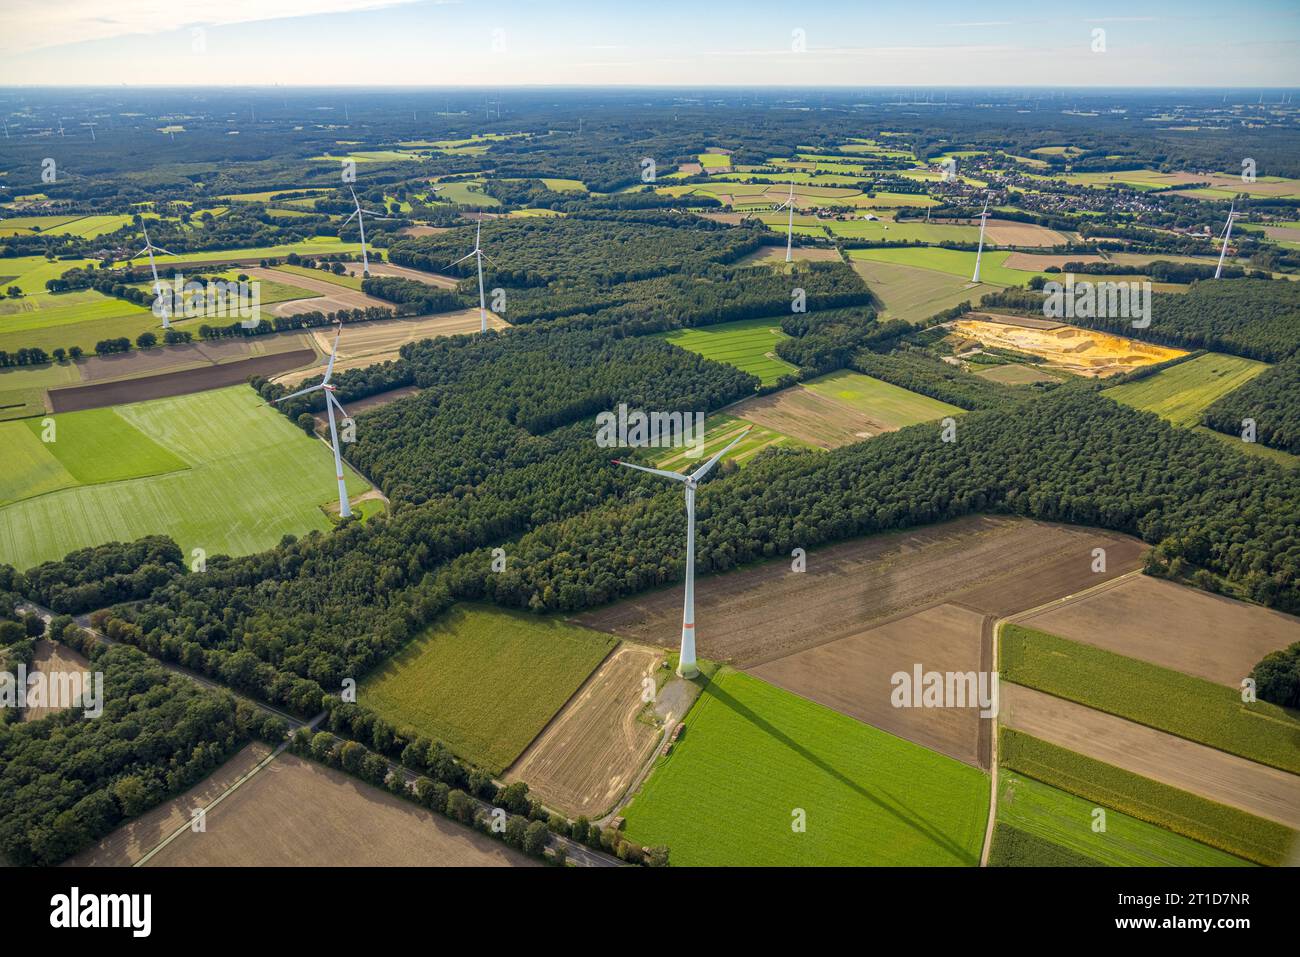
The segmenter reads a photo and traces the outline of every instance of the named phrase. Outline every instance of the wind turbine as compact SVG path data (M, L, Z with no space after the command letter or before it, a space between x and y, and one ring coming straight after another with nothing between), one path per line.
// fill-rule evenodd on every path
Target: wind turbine
M684 474L637 465L626 461L613 460L617 464L667 478L684 484L687 519L687 542L685 592L680 654L677 672L681 677L692 678L698 674L695 650L694 582L695 566L695 494L698 484L730 449L743 439L754 426L750 426L693 473Z
M335 396L335 386L331 384L331 377L337 355L337 348L341 331L340 323L329 358L326 371L321 382L315 385L274 400L274 405L292 398L320 391L324 391L337 481L340 506L340 518L347 518L353 514L350 508L341 459L334 408L338 409L345 419L351 418Z
M155 251L167 255L175 255L160 247L156 247L151 241L143 218L141 226L146 242L145 247L131 258L133 259L147 252L154 282L154 291L162 309L162 328L170 329L170 312L167 302L161 298L161 284L159 280L154 255Z
M1221 237L1222 239L1221 250L1214 278L1219 279L1221 274L1225 259L1231 232L1232 226L1235 216L1235 196L1230 207L1230 212Z
M976 283L980 283L980 268L985 235L985 231L988 214L988 209L989 197L986 191L986 196L984 206L980 215L981 223L977 256L971 282Z
M789 195L786 201L775 207L774 211L778 211L783 208L788 208L789 212L787 238L787 246L785 262L789 264L792 260L792 235L794 204L793 179L790 183Z
M340 224L340 228L356 217L358 223L363 259L363 278L369 278L368 259L364 229L364 215L370 215L380 220L386 220L390 218L375 212L362 209L354 191L350 185L349 188L356 208L354 212Z
M480 209L476 231L475 247L470 253L449 265L454 266L471 258L475 258L477 262L478 280L480 295L480 308L481 332L485 333L487 329L482 260L485 258L495 266L495 262L482 251L480 242L482 214Z

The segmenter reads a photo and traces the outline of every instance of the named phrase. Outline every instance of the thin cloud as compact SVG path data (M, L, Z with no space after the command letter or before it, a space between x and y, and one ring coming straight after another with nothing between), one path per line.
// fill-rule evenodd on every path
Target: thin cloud
M152 35L193 27L223 26L260 21L376 10L415 3L423 0L224 0L219 5L207 0L116 0L111 16L104 14L102 0L66 0L53 4L43 0L9 0L6 16L7 31L0 35L0 50L12 55L78 43L135 35ZM435 4L456 3L460 0L433 0Z

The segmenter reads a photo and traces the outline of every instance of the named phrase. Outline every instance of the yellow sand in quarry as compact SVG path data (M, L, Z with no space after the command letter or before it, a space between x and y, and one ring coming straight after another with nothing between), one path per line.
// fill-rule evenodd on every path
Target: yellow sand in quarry
M1105 377L1182 356L1185 352L1123 337L1062 324L1043 323L1030 326L982 320L957 320L951 327L960 337L990 347L1007 349L1042 357L1049 366L1088 377Z

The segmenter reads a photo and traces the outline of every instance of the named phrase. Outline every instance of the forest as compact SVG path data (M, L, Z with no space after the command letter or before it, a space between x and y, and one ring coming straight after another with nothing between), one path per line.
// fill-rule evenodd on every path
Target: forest
M0 856L13 865L55 865L168 797L180 793L213 771L253 736L283 736L286 725L227 693L202 688L190 679L171 673L134 648L106 645L84 635L66 618L60 636L90 659L90 668L104 676L103 715L87 721L77 709L65 710L36 722L0 724Z

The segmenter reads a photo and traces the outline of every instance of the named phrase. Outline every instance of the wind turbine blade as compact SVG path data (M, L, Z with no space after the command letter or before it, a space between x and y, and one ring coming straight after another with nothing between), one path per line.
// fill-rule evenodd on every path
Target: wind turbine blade
M341 332L341 325L335 338L323 382L328 382L332 373L338 352L338 343Z
M477 249L458 260L450 264L448 268L457 265L462 262L475 256L478 251Z
M331 402L338 411L342 414L344 418L352 418L332 392L327 392L327 402Z
M738 435L731 442L718 452L707 462L694 472L690 477L696 480L703 478L717 463L726 453L749 434L753 427L752 425Z
M153 248L155 252L167 255L177 255L173 253L160 247L154 246Z
M345 225L358 216L358 211L354 211L354 213L349 215L340 225L342 226Z
M145 255L149 252L149 247L146 247L134 255L135 256L130 257L131 259L138 258Z
M629 462L615 459L612 463L678 481L683 482L687 481L687 476L679 473L637 465Z
M277 404L288 400L295 397L316 391L321 390L324 386L317 384L282 397L273 401L272 404Z
M490 263L494 266L497 266L496 262L487 254L479 249L479 254Z

